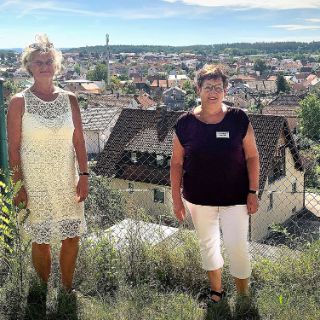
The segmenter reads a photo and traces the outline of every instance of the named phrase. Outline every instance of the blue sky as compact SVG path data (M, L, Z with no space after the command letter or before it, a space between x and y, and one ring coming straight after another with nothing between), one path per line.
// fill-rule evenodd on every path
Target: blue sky
M110 1L98 0L75 1L69 0L24 0L0 1L0 48L16 48L23 47L33 41L36 33L47 33L49 37L56 47L76 47L90 45L103 45L105 41L105 34L110 33L110 44L141 44L178 45L209 44L239 42L274 41L320 41L320 0L274 0L268 1L246 0L114 0Z

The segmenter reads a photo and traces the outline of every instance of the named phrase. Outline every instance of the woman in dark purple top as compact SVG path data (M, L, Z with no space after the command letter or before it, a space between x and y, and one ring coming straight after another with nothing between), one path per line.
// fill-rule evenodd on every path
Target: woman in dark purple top
M238 294L248 294L248 286L251 269L247 238L248 234L249 214L254 214L258 208L258 199L257 194L259 183L259 157L256 145L253 129L245 112L240 109L228 107L222 103L228 84L227 77L219 66L207 65L197 73L197 90L201 100L201 105L180 117L175 126L175 135L173 141L173 151L170 170L173 204L175 214L181 222L185 217L185 209L182 195L189 210L199 239L203 268L208 271L211 289L210 297L213 302L219 302L224 295L221 280L221 270L224 262L220 250L220 226L222 230L224 244L230 260L230 273L234 276Z

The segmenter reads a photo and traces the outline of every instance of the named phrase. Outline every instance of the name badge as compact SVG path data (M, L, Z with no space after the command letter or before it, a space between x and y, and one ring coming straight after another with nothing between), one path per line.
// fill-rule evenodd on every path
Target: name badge
M225 131L223 132L216 132L216 138L229 138L229 131Z

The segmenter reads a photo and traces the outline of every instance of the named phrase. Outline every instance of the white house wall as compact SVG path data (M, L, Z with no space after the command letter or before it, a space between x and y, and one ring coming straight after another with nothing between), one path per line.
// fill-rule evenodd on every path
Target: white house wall
M279 224L290 218L295 213L303 208L304 188L304 173L295 169L292 155L288 147L286 149L286 176L279 179L270 184L269 181L266 182L265 189L262 196L258 212L251 217L251 236L252 240L258 240L268 235L271 224ZM273 208L269 209L270 201L270 193L273 192ZM297 190L295 194L292 191L292 185L295 181Z
M251 216L251 239L256 242L268 235L270 228L273 224L279 224L285 221L298 211L303 208L304 188L304 173L295 169L294 165L294 161L288 146L286 149L286 176L277 180L271 184L267 181L265 185L265 189L262 196L259 209L257 213ZM125 194L127 201L137 209L143 208L146 214L158 217L166 215L173 216L171 193L170 187L161 186L147 183L118 179L112 179L111 185L114 189L119 190ZM154 203L154 188L160 189L164 191L164 203ZM270 201L270 192L273 192L273 208L269 209ZM292 193L292 184L296 181L296 192ZM129 183L133 184L133 192L129 192Z
M111 184L112 188L119 191L125 195L125 198L130 205L135 207L135 209L139 209L143 208L146 214L156 217L159 217L159 221L161 220L161 216L165 216L172 215L172 210L171 189L168 187L146 183L127 180L117 179L112 179ZM154 189L159 189L164 191L164 203L154 203ZM133 184L133 192L129 192L129 183Z
M84 130L84 136L86 145L87 153L91 154L94 153L98 153L99 151L99 131L94 131Z

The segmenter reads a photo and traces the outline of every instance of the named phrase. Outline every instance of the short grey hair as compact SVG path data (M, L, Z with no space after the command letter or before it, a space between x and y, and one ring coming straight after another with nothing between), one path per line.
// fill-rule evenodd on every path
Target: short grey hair
M61 71L62 67L62 52L54 48L53 44L49 41L48 36L45 34L37 34L35 37L35 42L27 46L24 50L21 57L21 61L23 66L32 77L32 74L30 68L30 64L32 61L33 55L36 53L41 53L39 54L51 52L52 53L54 61L55 70L55 74L57 74Z

